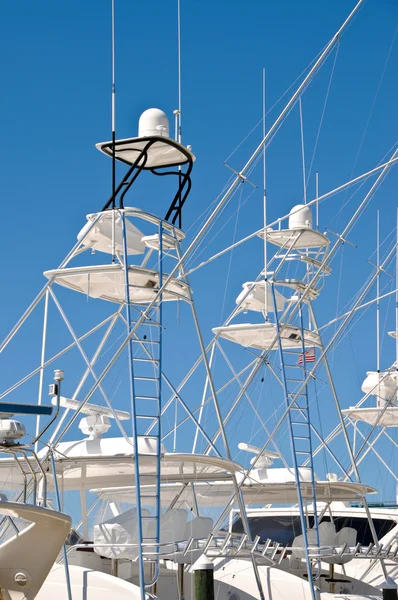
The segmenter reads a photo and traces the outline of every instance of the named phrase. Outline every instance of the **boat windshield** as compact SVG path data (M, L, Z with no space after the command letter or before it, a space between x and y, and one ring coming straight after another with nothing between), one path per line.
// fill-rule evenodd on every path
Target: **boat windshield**
M301 534L300 516L295 515L278 515L274 516L249 516L249 520L252 537L259 536L262 542L270 539L281 544L291 546L294 538ZM333 520L337 533L344 527L353 527L357 532L357 542L365 547L374 541L372 535L367 517L335 516ZM381 518L374 518L373 522L379 541L396 525L394 520ZM243 533L244 531L241 519L238 517L232 526L232 533ZM313 527L314 517L309 515L309 526ZM331 518L325 516L321 522L330 522Z

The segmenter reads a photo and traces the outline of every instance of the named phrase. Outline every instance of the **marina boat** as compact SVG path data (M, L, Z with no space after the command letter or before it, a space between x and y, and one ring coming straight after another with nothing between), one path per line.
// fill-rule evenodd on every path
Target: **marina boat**
M33 446L41 440L49 426L56 420L59 410L59 399L60 387L63 376L62 371L56 370L54 379L56 383L51 386L51 393L54 394L56 407L16 403L2 403L0 417L0 453L4 460L12 463L20 475L21 484L14 502L10 501L5 493L0 494L0 521L1 535L0 550L1 564L0 575L1 597L35 599L46 579L63 547L65 552L65 542L71 531L71 517L61 512L59 502L56 510L47 505L46 477ZM26 433L24 425L13 416L18 415L36 415L44 418L51 417L37 433L32 441L24 444L20 442ZM38 553L33 551L38 540L43 544L42 551ZM40 498L37 485L39 478L42 483ZM58 489L55 481L56 496L59 501ZM64 568L64 580L67 573Z
M304 198L271 223L268 218L265 188L265 150L295 105L299 105L302 126L302 96L364 3L360 1L308 69L273 125L263 132L262 141L208 211L197 233L189 238L183 228L196 156L181 140L181 105L176 112L175 140L166 113L157 108L147 109L138 120L138 136L116 139L114 110L111 140L96 145L112 167L112 195L92 208L80 227L75 244L58 267L49 264L44 273L46 283L0 345L0 359L14 368L2 370L1 407L22 411L21 397L37 401L26 422L37 429L29 444L4 445L0 459L2 531L0 585L14 599L106 600L111 594L119 599L200 600L280 600L293 595L298 599L378 598L396 592L398 565L398 512L372 502L378 491L373 475L360 468L372 442L369 433L358 450L349 427L360 422L383 431L396 427L396 363L385 371L369 372L362 388L366 400L376 395L376 406L349 406L337 391L330 355L375 285L378 304L380 274L388 269L398 250L394 240L346 312L338 316L334 332L326 335L315 313L333 275L332 263L390 169L398 162L397 150L371 170L308 202L304 169ZM221 228L225 214L264 156L264 220L254 232L198 263L199 248L215 226ZM211 315L213 337L201 327L198 307L201 297L191 283L196 271L247 242L253 243L252 265L246 260L236 300L226 320L214 313L217 283L206 281L213 294L203 301ZM336 236L319 231L319 204L354 185L372 181ZM44 390L56 361L65 370L65 381L51 393L53 407L46 406ZM152 179L163 185L161 211L151 211L151 198L143 182ZM45 550L40 557L29 552L33 567L23 561L25 540L32 535ZM18 572L1 579L9 548L18 552ZM14 518L30 519L34 525L13 533ZM129 205L135 191L144 189L145 199L138 208ZM54 406L57 418L47 423L43 419ZM26 347L33 348L24 361L17 360ZM38 344L30 345L33 332Z

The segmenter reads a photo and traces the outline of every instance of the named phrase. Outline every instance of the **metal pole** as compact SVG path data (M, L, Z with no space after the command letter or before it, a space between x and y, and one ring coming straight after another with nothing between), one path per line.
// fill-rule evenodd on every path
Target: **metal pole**
M38 405L40 406L42 403L43 390L44 374L45 352L46 346L47 324L48 316L48 300L49 298L47 289L45 296L44 305L43 327L42 336L42 343L40 363L39 385L38 394ZM36 418L36 424L35 437L37 437L39 433L40 429L40 414ZM38 450L38 443L36 443L35 448L35 452L39 451Z
M50 457L52 468L53 473L54 487L57 506L58 511L62 512L61 507L61 503L58 486L57 477L56 467L53 453L51 450ZM68 598L68 600L72 600L72 592L70 578L66 546L64 543L63 547L64 565ZM58 407L60 403L61 391L61 380L57 380L57 401Z
M267 267L268 262L267 255L267 202L266 179L266 148L264 144L263 153L263 214L264 236L264 292L265 296L264 301L265 302L264 309L265 322L268 320L268 290ZM262 91L263 109L263 140L266 135L266 71L263 67L263 87Z

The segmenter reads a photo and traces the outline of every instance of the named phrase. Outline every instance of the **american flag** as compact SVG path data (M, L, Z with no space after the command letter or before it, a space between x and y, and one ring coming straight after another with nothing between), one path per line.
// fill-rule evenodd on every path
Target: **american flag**
M315 362L315 347L313 347L305 351L305 361L306 363ZM299 356L297 365L303 365L304 361L303 359L303 355L302 352Z

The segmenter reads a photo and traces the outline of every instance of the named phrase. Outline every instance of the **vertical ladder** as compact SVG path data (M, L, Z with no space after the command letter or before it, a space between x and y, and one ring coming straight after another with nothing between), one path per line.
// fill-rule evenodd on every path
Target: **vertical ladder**
M161 428L162 343L162 293L149 310L140 304L136 321L132 317L132 307L130 301L130 291L131 285L129 281L126 231L124 214L122 212L122 224L124 259L126 318L128 336L134 330L128 345L128 351L132 424L132 434L134 445L138 559L141 600L145 600L146 596L145 589L153 586L158 579L159 567L160 515L161 511L160 492ZM163 281L163 227L160 221L159 228L158 272L158 287L153 289L156 294ZM155 451L139 447L139 437L144 435L149 422L153 424L150 438L155 444ZM146 503L151 505L155 499L154 508L150 515L143 514L142 506L146 504L145 499L151 500ZM155 493L141 492L141 486L152 484L155 479ZM152 566L150 579L145 579L145 564ZM144 462L146 469L142 468L144 457L151 459ZM151 466L148 472L148 462Z
M299 316L301 343L302 365L293 364L285 360L285 356L294 356L298 359L299 355L293 352L288 353L283 347L281 333L282 325L279 320L274 286L273 282L271 286L274 309L276 329L278 336L277 342L280 362L282 384L284 392L286 407L290 409L287 414L287 418L295 479L300 483L300 470L305 464L309 466L311 475L311 497L314 513L314 522L313 527L315 531L316 545L319 550L319 536L316 497L316 490L312 448L308 391L308 385L301 389L303 384L308 374L306 360L302 305L299 297ZM309 551L307 515L302 495L301 486L297 485L298 502L301 526L304 543L305 557L309 583L313 600L316 600L316 591L314 583L313 572ZM300 394L296 393L301 388ZM314 562L320 564L320 560Z

